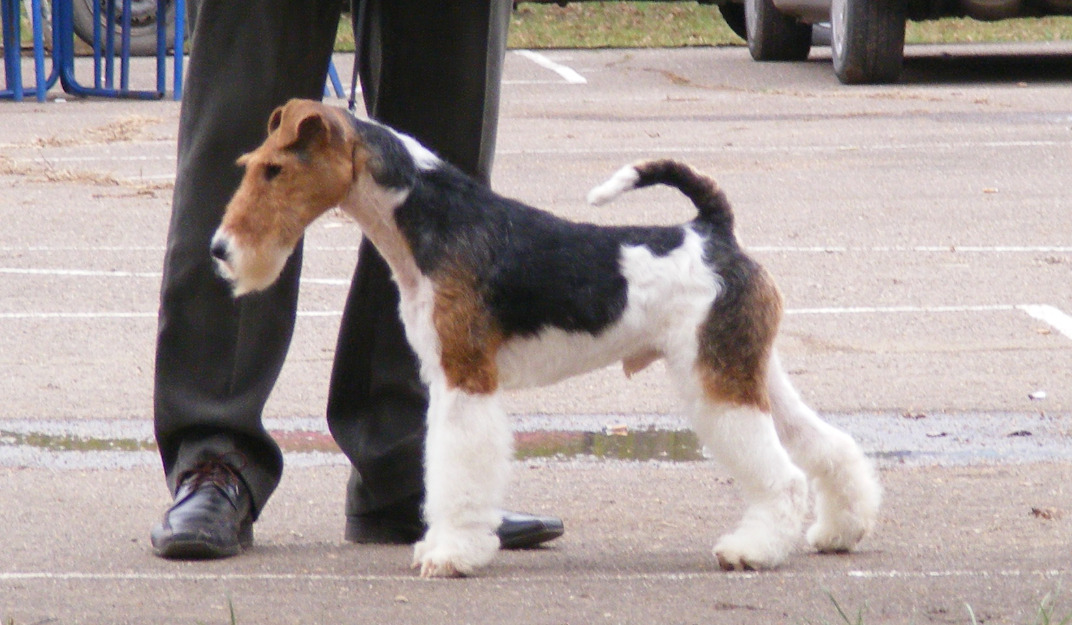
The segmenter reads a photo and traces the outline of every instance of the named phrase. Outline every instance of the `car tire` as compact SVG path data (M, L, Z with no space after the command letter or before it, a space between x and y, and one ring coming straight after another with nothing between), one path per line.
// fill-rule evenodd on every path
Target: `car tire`
M735 2L727 2L718 5L721 16L731 31L745 41L748 40L745 13L745 9L743 3Z
M749 51L755 61L801 61L807 59L811 46L811 25L799 22L795 18L781 13L774 5L772 0L745 0L745 21Z
M130 42L130 53L135 56L154 56L157 50L157 4L156 0L132 0L132 22ZM93 15L94 10L93 1L101 1L101 12L102 26L107 24L103 0L73 0L72 5L72 19L74 32L80 39L92 45L94 32ZM167 50L174 49L174 29L175 5L168 1L166 13ZM118 35L115 43L117 50L120 45ZM117 1L117 13L120 5Z
M906 0L831 0L831 52L836 76L843 84L878 84L895 82L899 78L903 65L906 19Z

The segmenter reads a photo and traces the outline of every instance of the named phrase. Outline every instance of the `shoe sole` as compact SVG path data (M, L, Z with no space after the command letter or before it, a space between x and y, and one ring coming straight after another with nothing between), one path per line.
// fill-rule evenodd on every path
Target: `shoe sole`
M245 549L242 545L226 546L215 545L194 539L184 540L173 539L168 541L161 548L154 548L154 553L158 556L166 559L189 560L203 560L227 558L237 555Z
M237 544L220 544L205 540L205 537L194 534L178 535L173 534L160 536L155 528L151 538L154 554L161 558L181 560L203 560L227 558L237 555L252 546L253 541L252 524L250 523L240 528Z
M560 537L564 534L564 527L545 527L538 530L527 531L510 537L505 538L500 535L500 548L506 550L521 550L538 548L544 543L551 541Z

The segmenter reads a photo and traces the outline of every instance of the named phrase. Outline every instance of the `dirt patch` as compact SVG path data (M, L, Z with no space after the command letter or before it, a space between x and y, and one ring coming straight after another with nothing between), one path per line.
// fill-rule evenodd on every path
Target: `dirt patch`
M158 117L138 115L131 115L97 127L85 129L77 134L59 135L35 139L27 144L38 147L65 147L79 145L110 144L154 139L158 138L146 130L151 126L165 122L162 118Z

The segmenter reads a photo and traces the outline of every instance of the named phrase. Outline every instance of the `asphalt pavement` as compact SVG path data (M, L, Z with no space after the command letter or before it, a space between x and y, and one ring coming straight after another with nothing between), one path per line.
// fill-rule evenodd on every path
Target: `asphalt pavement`
M1000 623L1037 623L1037 610L1055 597L1057 618L1072 613L1072 308L1072 72L1072 42L908 48L903 81L893 86L845 87L836 82L825 48L803 63L754 64L744 48L509 52L493 185L499 191L571 218L613 224L674 223L691 218L690 205L668 190L637 191L606 207L584 206L585 192L627 162L646 157L682 157L717 178L736 208L740 237L777 278L787 303L778 351L806 401L855 436L879 466L886 497L880 525L855 554L822 557L801 546L781 570L756 573L722 573L709 549L740 515L742 503L731 481L711 462L661 451L639 460L643 436L678 432L677 401L657 365L628 380L615 368L507 397L525 456L515 463L509 507L563 516L567 535L542 550L504 553L476 578L422 581L409 568L409 548L349 546L342 539L346 465L327 437L322 418L337 329L360 234L352 222L331 214L308 231L298 325L290 355L264 416L287 454L285 479L257 524L254 550L220 562L175 563L152 557L147 532L170 501L151 442L152 369L156 306L174 175L177 102L82 100L53 91L48 102L0 103L0 591L0 623L232 623L284 623L842 623L839 608L856 623ZM607 459L607 440L631 442ZM351 59L339 55L335 66L346 77Z

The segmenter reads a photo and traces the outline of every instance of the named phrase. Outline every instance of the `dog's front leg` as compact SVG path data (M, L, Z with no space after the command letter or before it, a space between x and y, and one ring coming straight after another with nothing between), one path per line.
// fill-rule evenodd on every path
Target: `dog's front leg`
M499 393L475 394L437 383L431 385L425 456L425 475L426 497L424 513L429 528L423 540L415 546L413 567L420 567L422 577L446 577L467 575L490 561L500 546L495 530L501 521L500 507L507 483L512 446L512 437L505 414L500 406Z

